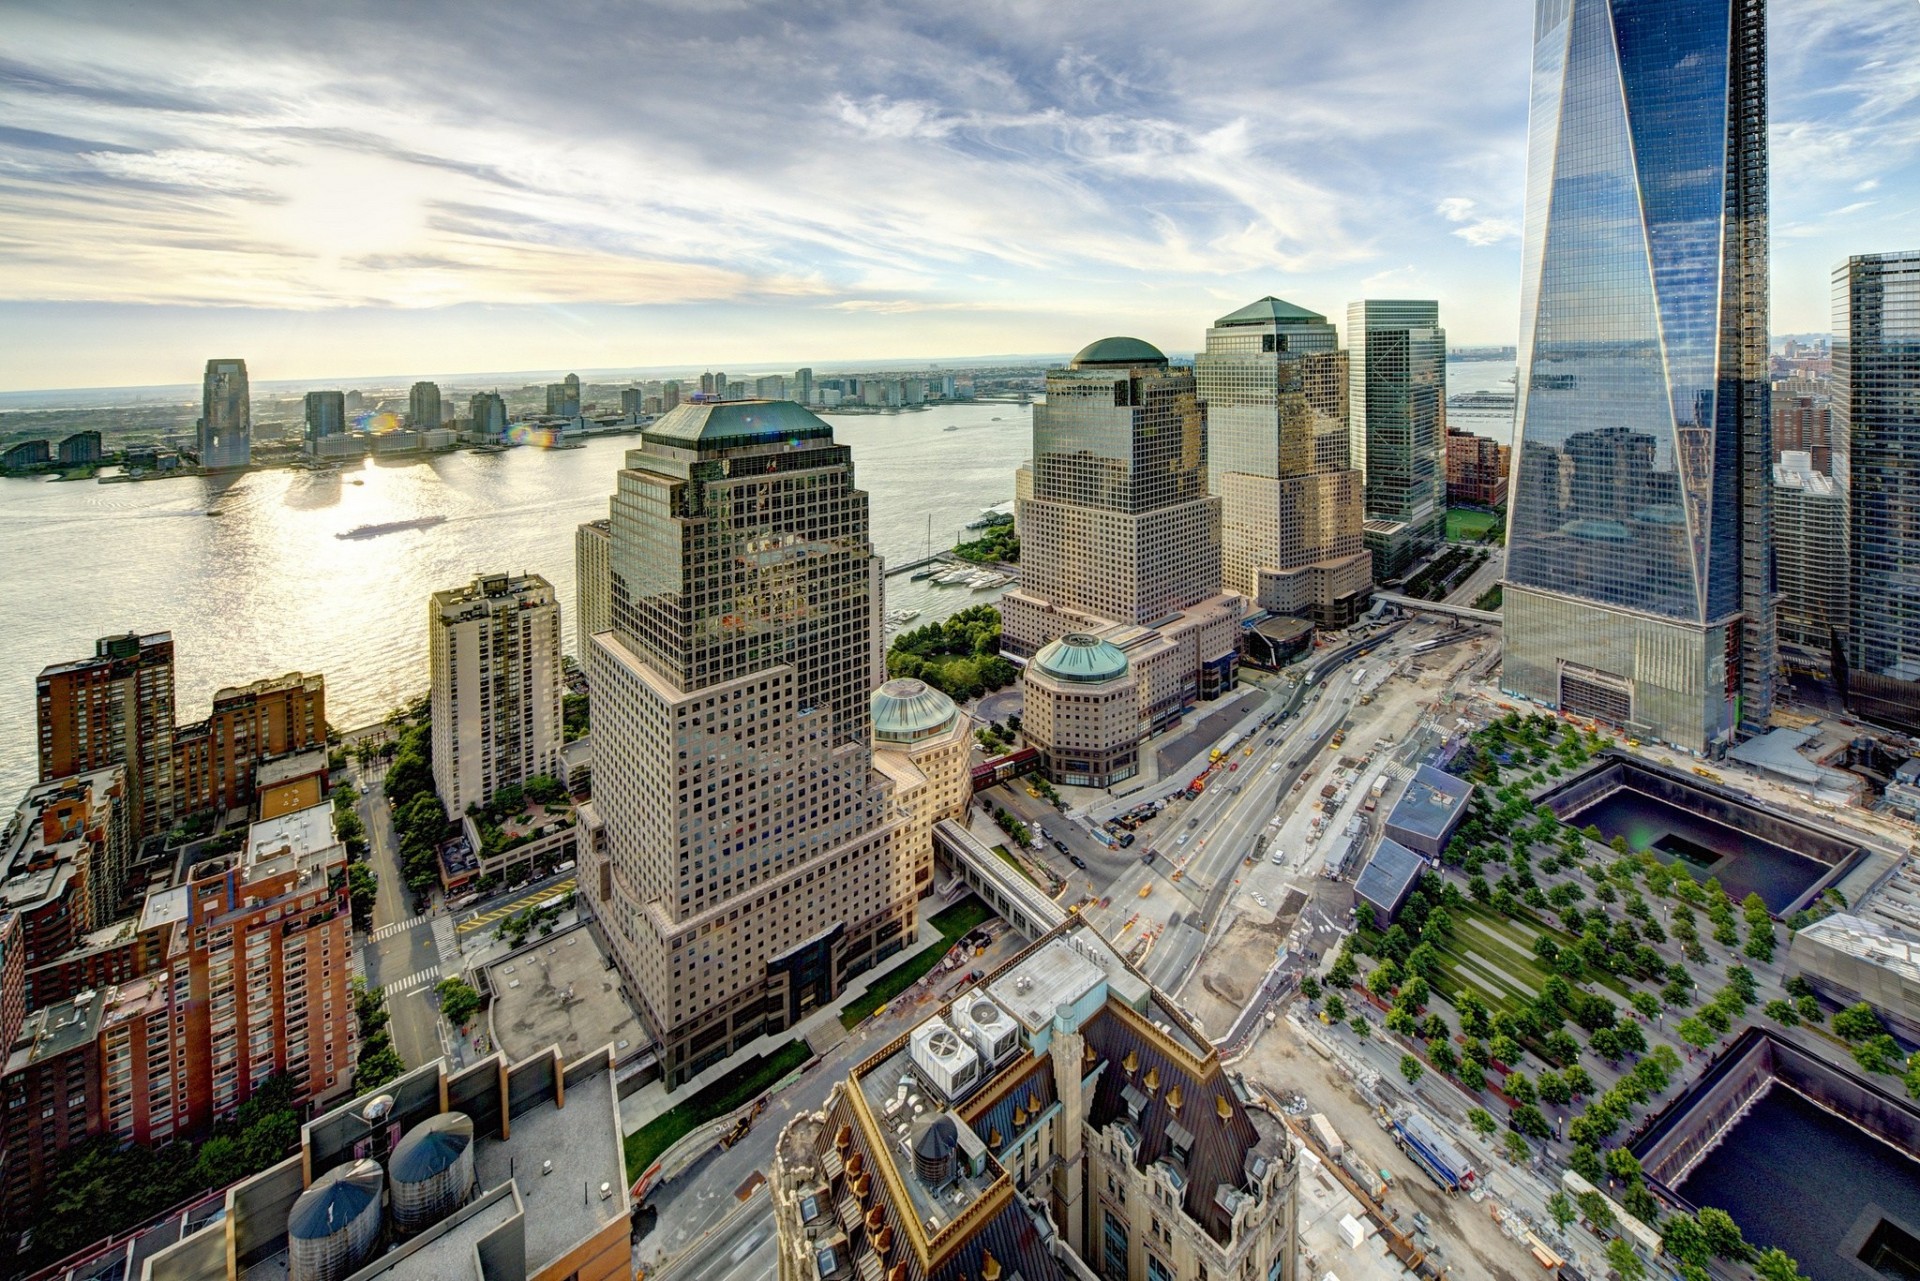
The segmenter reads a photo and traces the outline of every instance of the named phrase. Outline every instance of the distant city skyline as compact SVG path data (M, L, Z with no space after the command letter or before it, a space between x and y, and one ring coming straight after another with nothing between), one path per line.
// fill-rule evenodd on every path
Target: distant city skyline
M944 353L1069 350L1095 326L1185 351L1206 319L1270 291L1332 314L1361 297L1437 298L1455 344L1506 345L1516 336L1531 7L1521 1L1445 14L1386 0L1300 24L1283 14L1211 6L1172 26L1146 5L1101 8L1098 23L1036 7L978 14L860 2L801 26L760 10L648 7L614 21L561 4L534 9L262 11L225 0L200 0L159 13L88 4L11 6L0 19L0 211L0 390L174 384L215 351L242 351L257 375L314 380L356 370L830 364ZM1805 0L1773 14L1774 320L1782 332L1824 330L1828 271L1848 254L1906 249L1920 191L1919 7L1908 0ZM541 76L473 73L513 69L505 52L539 48ZM554 81L594 85L591 94L548 93Z

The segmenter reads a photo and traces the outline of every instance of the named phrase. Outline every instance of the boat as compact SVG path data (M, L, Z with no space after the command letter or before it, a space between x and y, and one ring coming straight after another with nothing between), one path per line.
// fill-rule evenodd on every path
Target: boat
M218 509L211 509L203 513L208 517L217 517L223 514L222 510Z
M923 560L928 562L925 567L912 573L910 581L923 581L933 577L939 571L931 562L931 525L932 517L930 512L927 518L926 544L923 553Z
M950 425L942 429L947 432L955 432L959 430L958 425Z
M910 622L921 614L920 609L904 608L889 613L887 621L891 623L902 624Z
M447 518L442 515L433 515L414 519L357 526L353 529L335 535L336 539L351 540L365 540L393 533L431 528L445 522Z
M933 581L939 585L957 585L970 579L975 571L969 568L950 569L935 575Z
M913 572L910 576L910 580L915 582L924 581L933 577L937 571L932 568L926 568Z

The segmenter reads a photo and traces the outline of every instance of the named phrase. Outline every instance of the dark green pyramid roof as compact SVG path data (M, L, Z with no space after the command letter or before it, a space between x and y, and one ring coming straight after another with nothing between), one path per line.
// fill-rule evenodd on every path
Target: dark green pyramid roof
M1275 324L1326 323L1324 315L1304 309L1271 296L1267 296L1215 321L1216 327Z
M1168 364L1166 356L1150 343L1132 337L1116 336L1101 339L1082 348L1069 363L1071 368L1136 366L1145 365L1164 366Z
M832 439L832 428L811 411L789 400L741 400L717 402L685 402L642 430L644 438L684 447L722 447L805 439Z

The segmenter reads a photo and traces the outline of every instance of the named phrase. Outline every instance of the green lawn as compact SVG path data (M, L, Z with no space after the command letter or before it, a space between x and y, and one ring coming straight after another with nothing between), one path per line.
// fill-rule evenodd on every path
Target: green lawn
M1478 509L1460 508L1450 508L1447 513L1446 536L1449 541L1478 542L1492 529L1503 524L1504 518L1501 514Z
M738 1070L690 1095L687 1099L625 1138L624 1147L628 1184L638 1179L666 1149L697 1127L743 1106L805 1063L813 1053L803 1040L793 1040L770 1056L759 1056Z
M1453 994L1465 986L1483 999L1491 1010L1515 1012L1540 992L1551 972L1532 952L1533 939L1544 933L1562 948L1575 944L1571 935L1529 914L1518 920L1503 918L1489 906L1469 901L1463 911L1454 914L1453 936L1441 947L1438 943L1443 981L1433 986L1450 1004ZM1589 971L1585 978L1623 1003L1630 990L1617 976Z
M1045 893L1047 888L1042 886L1029 869L1022 861L1013 855L1005 845L997 845L992 848L999 857Z
M863 995L848 1005L842 1013L841 1020L848 1029L855 1028L878 1008L909 987L933 968L962 936L974 929L990 917L991 912L977 896L971 895L931 918L931 923L941 934L941 939L875 981Z

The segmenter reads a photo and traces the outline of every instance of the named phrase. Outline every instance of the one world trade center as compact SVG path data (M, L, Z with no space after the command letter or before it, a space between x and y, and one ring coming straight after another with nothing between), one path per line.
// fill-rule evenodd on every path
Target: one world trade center
M1770 563L1765 0L1538 0L1531 104L1512 494L1509 513L1503 687L1528 699L1690 750L1713 752L1770 716L1777 665Z

